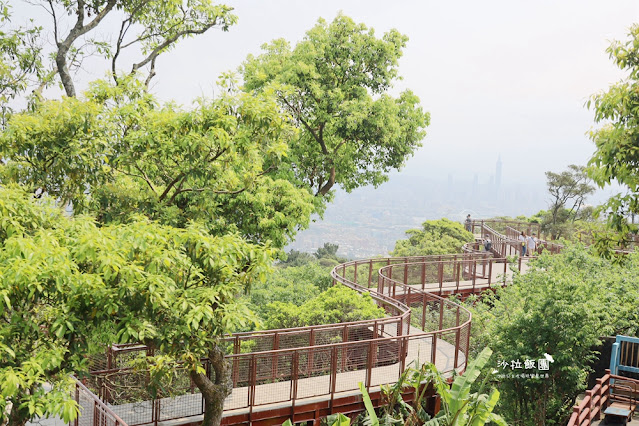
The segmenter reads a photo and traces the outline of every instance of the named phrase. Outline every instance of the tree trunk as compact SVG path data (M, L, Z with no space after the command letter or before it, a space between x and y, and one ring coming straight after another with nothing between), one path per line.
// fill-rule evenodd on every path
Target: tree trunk
M316 195L319 195L324 196L328 193L335 183L336 175L336 171L334 165L330 170L329 180L319 189Z
M20 410L19 405L20 404L14 403L11 408L8 421L8 425L13 426L24 426L30 418L28 410L26 407Z
M70 47L70 43L62 43L59 47L56 56L56 64L59 75L66 94L69 97L75 97L76 93L74 85L69 70L67 66L67 60L66 56Z
M214 380L210 380L205 374L198 373L194 370L190 370L190 376L201 392L205 401L205 411L202 426L220 426L223 412L223 404L225 399L232 391L231 371L222 351L220 347L216 347L209 352L209 359L215 375Z

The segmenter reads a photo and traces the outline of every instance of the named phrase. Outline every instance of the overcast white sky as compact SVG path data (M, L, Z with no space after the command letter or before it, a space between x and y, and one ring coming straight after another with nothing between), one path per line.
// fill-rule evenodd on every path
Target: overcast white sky
M219 72L236 68L249 53L258 53L261 43L282 37L295 43L321 17L331 20L340 10L354 19L376 29L379 35L391 28L396 28L410 38L400 65L401 81L397 88L411 88L420 98L425 109L431 113L432 122L422 148L401 173L431 177L452 175L470 180L476 171L484 183L494 171L497 155L502 154L504 181L545 182L545 170L561 171L570 163L585 164L594 148L585 134L592 125L592 112L584 108L587 97L623 77L604 53L610 39L625 39L628 27L639 20L639 2L633 1L404 1L305 1L283 0L271 1L245 0L232 2L240 22L226 33L216 30L182 43L172 52L159 58L153 89L160 97L187 105L198 95L212 95ZM31 8L12 0L18 14L36 16ZM105 68L95 68L96 76L102 76Z

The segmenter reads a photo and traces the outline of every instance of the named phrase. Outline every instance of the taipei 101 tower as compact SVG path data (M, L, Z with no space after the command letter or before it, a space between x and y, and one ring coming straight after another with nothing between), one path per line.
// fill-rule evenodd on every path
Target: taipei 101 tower
M495 189L498 190L500 189L502 173L502 167L501 156L499 155L496 165L495 184Z

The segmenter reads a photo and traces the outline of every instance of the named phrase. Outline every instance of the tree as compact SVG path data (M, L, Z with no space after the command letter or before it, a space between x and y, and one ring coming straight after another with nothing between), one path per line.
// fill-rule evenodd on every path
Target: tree
M395 30L391 30L380 39L375 36L374 31L340 14L329 25L322 18L292 50L286 41L280 39L263 46L264 53L257 57L249 56L241 69L244 80L244 89L251 93L259 93L266 90L275 90L281 107L291 118L300 131L298 137L291 142L288 160L290 179L310 188L319 197L327 196L336 184L347 191L369 184L378 185L386 181L388 171L402 166L404 162L420 145L430 118L419 105L419 99L409 90L404 91L395 99L387 93L398 76L397 65L407 38Z
M100 0L89 2L82 0L65 1L61 0L38 0L33 4L43 7L50 16L51 20L53 47L53 63L47 73L40 74L38 92L53 81L54 77L58 77L68 98L77 96L76 86L72 75L74 71L80 69L84 60L88 57L97 54L110 60L110 69L114 81L118 83L122 59L136 57L129 66L128 71L129 75L133 75L148 67L145 82L147 88L155 73L155 67L158 56L170 50L181 40L201 34L214 27L218 27L225 31L238 20L231 12L233 8L223 5L214 5L208 0L166 0L162 1L142 0ZM101 36L99 29L105 27L104 22L115 20L119 21L117 37Z
M86 354L100 350L91 344L99 324L112 324L119 343L143 343L156 350L156 356L149 358L150 368L155 374L163 367L173 369L181 363L203 394L206 406L204 426L220 424L224 398L231 392L230 375L219 340L224 334L246 326L254 318L238 295L254 282L264 278L272 260L273 250L265 246L248 243L237 235L211 236L202 226L194 225L181 229L160 225L141 218L128 224L98 226L90 216L67 218L51 206L32 200L22 190L0 188L0 272L3 278L0 282L0 378L2 385L0 403L0 421L4 419L7 402L12 404L8 423L19 426L35 416L62 415L66 422L76 415L73 401L69 401L68 373L81 374L88 370ZM199 362L204 357L210 360L214 374L208 378Z
M2 120L0 124L4 127L6 114L10 111L7 103L23 92L29 84L35 83L41 76L43 69L39 39L42 28L31 25L12 29L7 27L11 18L10 6L4 1L0 1L0 106L2 110Z
M588 195L593 193L595 189L590 183L590 179L587 174L585 166L569 165L568 170L559 174L550 171L546 172L548 192L551 196L551 203L549 207L549 217L546 221L546 226L553 236L553 238L557 238L562 234L561 225L569 222L573 223L579 216L580 211Z
M332 279L330 275L330 270L320 266L317 262L310 262L303 265L276 268L274 272L270 274L265 282L255 284L250 290L249 296L252 310L265 320L269 316L265 314L268 303L277 302L290 303L299 306L316 297L332 285Z
M274 329L326 324L334 324L369 319L381 318L385 315L384 310L376 305L369 293L360 293L343 286L336 286L330 288L299 306L289 302L273 302L268 304L263 312L266 320L265 325L266 329Z
M323 247L319 247L313 255L318 259L329 257L332 258L337 258L337 251L340 245L326 242L328 243L324 243Z
M75 213L93 212L101 223L124 222L134 214L141 213L171 226L184 227L191 221L205 222L212 233L220 235L236 231L254 241L271 241L280 248L301 227L307 226L313 206L311 194L287 181L267 174L271 169L276 168L287 151L287 142L294 130L281 118L272 95L267 92L254 96L242 93L227 93L211 101L202 101L191 111L183 111L172 105L160 106L151 95L145 92L139 80L129 79L118 86L104 82L93 83L87 101L69 97L58 101L42 101L34 110L12 116L5 131L0 137L0 151L6 162L1 174L3 182L18 182L39 197L45 193L65 203L72 202Z
M438 254L444 254L459 253L463 244L474 241L474 235L464 229L463 225L445 218L437 220L425 221L422 225L422 229L413 229L406 231L408 239L396 241L395 248L391 255L395 256L418 256Z
M619 193L609 199L602 209L606 214L609 227L618 233L609 243L602 241L602 248L613 246L627 246L629 234L635 234L639 231L637 225L629 222L628 218L633 216L639 212L639 132L639 98L637 94L639 90L639 25L633 25L629 32L629 40L623 42L615 41L606 49L611 59L627 76L604 92L594 95L587 105L595 110L595 123L603 123L601 127L590 132L590 137L596 145L596 149L588 164L588 174L598 186L603 187L615 181L627 190L625 194Z

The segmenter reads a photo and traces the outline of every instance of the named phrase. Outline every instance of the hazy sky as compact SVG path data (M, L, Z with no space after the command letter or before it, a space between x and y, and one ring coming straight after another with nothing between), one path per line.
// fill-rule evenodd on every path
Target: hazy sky
M219 72L236 68L249 53L258 53L262 43L281 37L296 42L321 16L331 21L339 11L375 29L379 35L393 27L410 37L400 64L402 79L396 89L410 88L419 96L425 109L431 113L432 122L422 148L408 163L402 173L432 177L451 174L469 180L477 172L482 183L494 172L496 158L501 153L504 178L510 181L545 182L545 170L561 171L569 163L585 164L594 148L585 134L592 125L592 112L585 109L584 104L588 97L622 77L604 52L610 39L625 39L628 27L639 20L639 2L633 1L365 1L269 1L247 0L230 2L239 17L239 23L226 33L216 30L181 43L172 53L159 57L153 90L164 99L173 99L188 106L195 96L213 94ZM19 15L39 16L31 7L12 1ZM96 76L103 76L104 67L93 65Z

